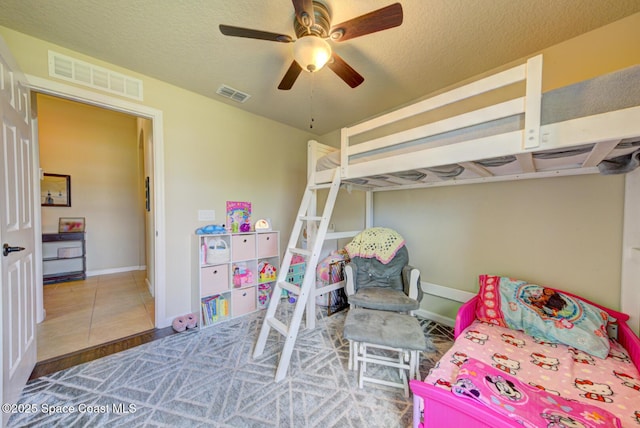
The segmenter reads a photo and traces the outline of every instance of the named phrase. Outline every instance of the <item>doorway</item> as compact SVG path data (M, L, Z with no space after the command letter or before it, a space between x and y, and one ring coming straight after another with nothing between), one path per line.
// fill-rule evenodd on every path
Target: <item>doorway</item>
M145 231L146 214L151 212L151 205L145 202L145 178L149 176L146 159L151 157L152 144L147 145L145 157L145 130L150 128L149 120L100 107L48 95L35 93L33 106L38 118L39 154L40 167L45 175L65 175L70 192L67 205L42 203L41 222L43 237L48 241L43 246L44 301L45 319L38 327L38 362L153 329L155 324L152 279L146 269L154 264L145 258L146 241L154 242ZM57 233L60 218L82 219L83 230L84 255L67 258L51 257L56 245L59 251L71 250L74 241L58 241L71 235ZM86 264L86 280L80 274L71 282L57 272L81 269ZM77 266L66 266L75 261Z
M147 264L149 272L144 281L149 278L152 285L151 291L154 297L155 305L153 325L157 328L169 327L170 321L165 320L165 274L162 268L165 264L164 209L164 170L163 147L163 120L162 111L102 94L96 93L64 84L33 76L28 76L31 90L36 93L44 94L132 115L146 120L147 126L146 132L140 140L153 145L148 159L149 165L149 202L150 210L147 215L146 226L149 246L153 250L147 252ZM38 322L44 319L43 288L39 287L37 291L36 305L38 309ZM37 117L34 121L34 128L37 128ZM36 250L42 243L36 242ZM38 241L41 235L35 237ZM43 272L37 272L40 277Z

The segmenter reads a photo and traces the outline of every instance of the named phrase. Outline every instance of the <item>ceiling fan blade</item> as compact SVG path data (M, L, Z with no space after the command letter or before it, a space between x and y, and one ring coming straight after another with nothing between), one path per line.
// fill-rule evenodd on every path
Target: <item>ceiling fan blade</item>
M326 65L339 76L346 83L352 88L359 86L364 80L364 78L350 66L339 56L335 53L332 53L332 59Z
M401 3L395 3L388 6L344 22L340 24L333 26L330 31L330 37L336 41L344 41L394 27L401 25L403 21L403 13Z
M229 36L248 38L287 43L293 42L293 40L290 36L274 33L251 29L220 24L219 28L222 34Z
M301 73L302 69L298 63L294 60L291 64L289 68L283 78L278 87L278 89L283 90L287 90L291 89L296 80L300 73Z
M298 21L301 25L305 27L309 27L313 25L315 21L314 15L313 2L312 0L292 0L294 6L296 17Z

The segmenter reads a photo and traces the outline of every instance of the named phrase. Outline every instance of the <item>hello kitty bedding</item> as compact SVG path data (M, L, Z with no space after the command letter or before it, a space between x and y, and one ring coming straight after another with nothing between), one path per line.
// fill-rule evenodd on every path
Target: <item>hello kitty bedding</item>
M496 412L512 419L527 428L535 428L541 426L587 426L596 425L602 427L621 427L620 419L601 407L560 397L557 392L550 390L544 390L506 374L502 370L469 357L462 365L451 390L456 395L471 400Z
M631 361L625 349L615 341L611 341L609 355L603 360L571 347L557 343L550 343L511 329L476 320L460 334L453 347L448 351L431 371L424 382L449 390L456 382L461 367L470 358L498 370L507 377L511 376L526 384L553 395L602 408L619 418L621 426L640 426L640 374ZM597 420L592 426L619 426L614 424L607 424L603 418L600 425ZM505 397L496 392L496 399ZM554 410L562 411L561 405ZM557 424L549 426L571 426Z
M456 340L453 346L434 367L424 381L424 386L434 386L474 400L474 405L517 422L516 426L571 427L599 427L640 426L640 376L637 366L640 356L640 341L623 322L629 317L569 293L503 276L480 275L478 295L460 308L456 322ZM417 383L411 386L425 394L430 394ZM439 397L448 405L449 398Z

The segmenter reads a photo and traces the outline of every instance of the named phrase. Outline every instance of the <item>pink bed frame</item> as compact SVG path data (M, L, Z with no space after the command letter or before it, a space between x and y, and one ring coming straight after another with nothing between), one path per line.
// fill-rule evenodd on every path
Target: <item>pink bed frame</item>
M410 380L410 387L414 395L413 402L413 424L414 428L457 426L492 428L497 427L510 427L523 428L521 425L501 415L495 413L482 406L475 404L469 400L463 400L446 390L418 380ZM628 352L631 359L636 367L640 367L640 340L626 323L629 316L602 306L579 297L584 301L604 310L619 321L618 334L618 341ZM458 337L464 329L476 319L475 312L478 296L475 296L460 307L456 319L454 331L454 338ZM422 420L421 419L419 397L424 401L424 410ZM569 296L578 297L570 293L561 291Z

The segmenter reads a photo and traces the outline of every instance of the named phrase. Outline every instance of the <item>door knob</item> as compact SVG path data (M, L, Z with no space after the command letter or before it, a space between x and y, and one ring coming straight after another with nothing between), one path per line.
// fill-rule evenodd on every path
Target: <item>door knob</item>
M10 252L17 252L21 251L25 249L24 247L18 247L20 246L13 247L6 243L3 246L3 254L4 256L8 256Z

